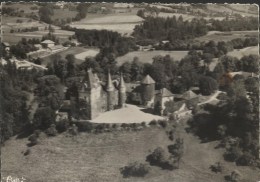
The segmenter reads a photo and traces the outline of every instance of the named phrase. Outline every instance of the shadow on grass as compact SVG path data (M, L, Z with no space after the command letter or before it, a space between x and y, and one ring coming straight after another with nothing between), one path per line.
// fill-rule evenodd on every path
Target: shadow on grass
M140 111L151 114L154 114L154 110L151 108L143 108L145 109L141 109Z

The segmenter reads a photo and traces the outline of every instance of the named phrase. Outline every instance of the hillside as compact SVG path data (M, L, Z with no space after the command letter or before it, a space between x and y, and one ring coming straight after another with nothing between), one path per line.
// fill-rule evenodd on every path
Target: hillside
M180 165L180 169L169 171L152 166L148 175L144 178L123 178L118 169L133 161L145 162L145 158L151 151L160 146L166 148L171 142L166 135L164 129L154 128L147 128L141 131L116 132L97 134L90 134L82 133L75 137L69 137L63 134L53 138L42 138L40 144L31 148L31 154L24 156L23 153L26 149L27 139L17 139L13 138L6 143L2 150L2 173L4 176L9 175L24 176L29 181L38 182L43 181L54 182L58 182L62 179L65 182L77 181L92 182L109 182L138 181L147 182L170 181L178 181L193 182L197 181L204 182L223 182L225 176L235 169L239 171L242 175L242 182L256 182L260 177L260 170L252 169L248 167L239 167L234 164L223 161L222 149L214 149L218 142L201 143L199 139L191 134L185 132L186 122L182 121L183 123L178 126L175 136L180 137L184 139L184 156ZM222 162L225 169L223 173L215 173L210 171L209 166L217 162Z

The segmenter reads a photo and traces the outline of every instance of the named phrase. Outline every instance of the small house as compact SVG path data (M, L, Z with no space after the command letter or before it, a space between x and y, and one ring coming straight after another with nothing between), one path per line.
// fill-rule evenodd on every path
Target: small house
M42 47L47 48L49 48L55 46L55 42L54 42L50 40L45 40L41 42Z

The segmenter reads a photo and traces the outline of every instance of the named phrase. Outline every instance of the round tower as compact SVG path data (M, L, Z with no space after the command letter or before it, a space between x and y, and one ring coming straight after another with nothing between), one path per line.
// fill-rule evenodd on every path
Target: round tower
M118 104L121 109L124 105L126 100L126 88L123 77L122 72L120 76L119 87L119 101L118 99L119 103Z
M113 100L114 86L112 82L111 76L109 71L108 73L108 77L106 90L107 92L107 109L108 111L113 110Z
M146 105L146 103L152 100L155 94L155 81L148 75L142 80L141 85L141 89L142 87L141 92L142 104L145 105Z

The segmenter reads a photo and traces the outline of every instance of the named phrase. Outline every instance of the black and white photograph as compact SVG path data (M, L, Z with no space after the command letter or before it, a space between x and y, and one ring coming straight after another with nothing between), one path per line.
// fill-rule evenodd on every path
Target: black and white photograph
M259 107L259 8L258 4L206 3L139 3L115 2L1 2L0 84L1 181L2 182L260 182Z

